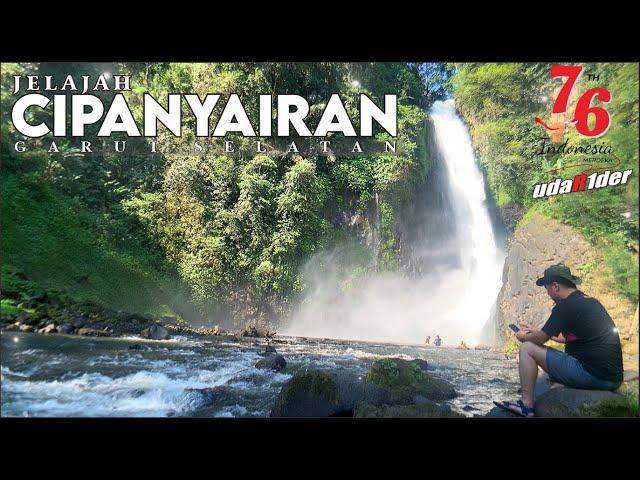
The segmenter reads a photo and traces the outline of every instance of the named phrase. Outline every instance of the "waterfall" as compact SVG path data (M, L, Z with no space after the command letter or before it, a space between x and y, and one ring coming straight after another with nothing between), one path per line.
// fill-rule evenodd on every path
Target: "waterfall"
M497 245L488 209L484 179L476 160L467 128L456 113L454 100L448 100L443 102L435 102L430 112L434 126L437 146L447 172L448 184L456 228L462 270L464 274L464 287L461 291L458 303L453 314L470 319L467 325L470 331L479 332L488 319L501 286L501 276L505 255Z
M474 155L469 134L463 122L456 114L454 100L435 103L430 112L438 159L422 191L416 196L414 206L400 219L407 266L402 272L380 272L363 277L353 276L345 281L344 272L349 270L347 258L339 249L316 255L307 265L303 274L307 284L306 294L288 323L279 333L306 336L391 342L422 343L427 336L441 335L445 344L457 344L461 339L471 346L480 342L482 330L490 316L501 285L504 254L497 246L485 194L485 182Z

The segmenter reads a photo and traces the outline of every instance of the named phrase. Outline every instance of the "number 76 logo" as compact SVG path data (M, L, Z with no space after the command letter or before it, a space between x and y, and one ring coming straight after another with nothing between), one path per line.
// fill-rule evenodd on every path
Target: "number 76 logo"
M577 131L584 136L594 138L605 134L609 127L611 122L610 114L605 108L591 105L594 98L605 104L611 102L611 94L606 88L596 87L588 90L581 95L577 102L573 118L569 123L575 125ZM566 78L563 85L558 94L552 110L553 113L566 113L569 97L574 86L583 71L583 66L555 65L551 67L550 74L552 78L562 77ZM539 117L535 117L535 121L541 124L548 130L558 130L563 127L554 125L553 127L546 125ZM589 127L589 114L594 115L595 121L591 130Z

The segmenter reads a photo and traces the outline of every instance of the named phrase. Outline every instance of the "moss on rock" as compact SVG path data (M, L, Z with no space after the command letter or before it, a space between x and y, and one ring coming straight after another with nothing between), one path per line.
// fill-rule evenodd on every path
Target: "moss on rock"
M306 370L295 375L282 388L270 416L328 416L338 411L338 394L336 384L332 377L326 373L315 370Z
M414 361L409 361L398 358L383 358L373 362L367 376L367 381L403 396L414 396L419 395L431 400L445 400L456 397L455 389L447 382L436 378L427 373Z
M354 417L367 418L382 418L405 417L465 417L462 414L452 411L448 405L442 405L432 402L407 405L379 405L361 404L356 407Z

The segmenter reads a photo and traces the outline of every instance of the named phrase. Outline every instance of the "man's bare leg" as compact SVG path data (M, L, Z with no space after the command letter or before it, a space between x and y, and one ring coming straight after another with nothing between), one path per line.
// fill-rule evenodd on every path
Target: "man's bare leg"
M523 342L520 348L519 355L519 371L521 386L522 401L526 407L533 407L534 403L534 389L538 374L538 365L547 372L546 357L547 348L530 342Z

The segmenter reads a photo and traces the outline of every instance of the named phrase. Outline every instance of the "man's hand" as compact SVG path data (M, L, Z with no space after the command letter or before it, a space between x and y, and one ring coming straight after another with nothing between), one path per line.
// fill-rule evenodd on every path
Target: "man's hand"
M550 339L550 336L540 330L533 328L528 329L522 329L515 334L516 338L521 342L529 341L538 345L542 345Z
M527 322L523 321L520 321L519 323L519 327L523 330L532 330L533 328L533 326Z

